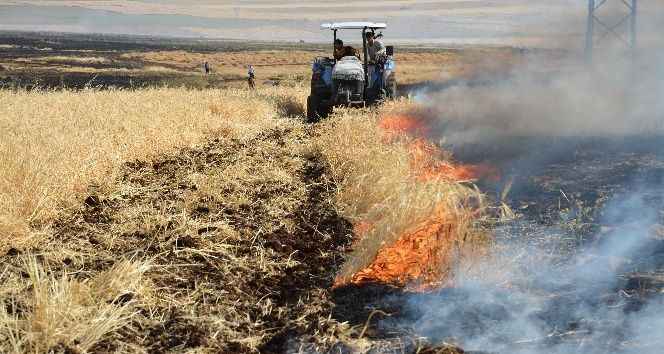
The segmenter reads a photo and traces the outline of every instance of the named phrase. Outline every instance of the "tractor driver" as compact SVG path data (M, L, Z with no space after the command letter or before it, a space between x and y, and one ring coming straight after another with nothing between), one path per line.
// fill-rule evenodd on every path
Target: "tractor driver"
M384 59L386 55L386 48L381 42L377 40L374 32L366 32L365 36L366 38L368 56L369 72L369 81L368 86L372 88L375 81L379 81L382 86L382 69L381 64L384 63Z
M340 39L336 39L334 42L334 57L336 60L340 60L342 58L346 56L354 56L359 58L359 55L357 50L351 46L345 46L343 45L343 41Z

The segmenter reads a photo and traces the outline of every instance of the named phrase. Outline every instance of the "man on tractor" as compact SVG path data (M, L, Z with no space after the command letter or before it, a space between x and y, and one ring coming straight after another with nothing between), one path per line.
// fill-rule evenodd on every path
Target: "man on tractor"
M386 51L385 47L376 37L383 36L381 35L376 36L374 32L366 32L367 47L369 55L369 62L375 62L378 56L385 55Z
M358 58L359 60L359 54L357 50L351 46L344 46L343 41L340 39L336 39L334 42L334 55L333 55L336 60L340 60L344 57L347 56L353 56Z
M386 47L375 37L377 37L374 32L366 32L365 36L366 38L368 57L368 76L369 78L368 87L382 87L383 83L383 68L386 58Z

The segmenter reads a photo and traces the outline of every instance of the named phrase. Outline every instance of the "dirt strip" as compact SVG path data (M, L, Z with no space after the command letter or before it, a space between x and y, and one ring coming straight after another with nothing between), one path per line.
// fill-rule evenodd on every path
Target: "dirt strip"
M335 212L331 199L336 187L324 179L325 167L319 155L306 149L308 138L304 129L291 127L267 131L248 141L219 137L198 148L188 149L152 162L134 161L125 165L120 179L109 193L92 190L80 209L55 222L53 235L32 251L52 275L66 272L84 280L109 269L121 259L148 260L151 266L147 274L153 297L145 299L128 292L122 302L137 301L137 312L130 325L108 335L90 351L97 352L132 350L154 352L182 352L193 348L215 352L286 352L296 341L315 347L326 340L325 333L334 331L335 322L329 319L332 305L327 294L351 236L351 224ZM0 259L7 267L4 277L24 278L24 252L13 250ZM14 305L9 312L20 317L32 292L25 282L8 295ZM76 343L62 343L51 350L77 353Z

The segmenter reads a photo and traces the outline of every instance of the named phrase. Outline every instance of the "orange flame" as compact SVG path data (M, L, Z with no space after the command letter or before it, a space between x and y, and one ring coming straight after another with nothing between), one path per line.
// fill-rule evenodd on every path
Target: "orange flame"
M391 138L404 135L417 136L426 136L429 134L430 130L423 119L406 115L393 115L389 116L386 116L382 118L378 125L385 133L386 137Z
M443 210L435 210L433 215L425 221L400 237L395 244L387 246L381 249L372 263L366 268L353 275L351 279L351 283L360 284L370 282L378 282L402 286L417 284L414 289L424 290L439 287L448 276L450 271L449 259L451 258L453 241L448 238L452 235L454 226L452 221L444 217Z
M431 131L424 118L401 114L402 115L391 115L383 117L377 126L383 129L387 141L393 141L400 137L411 137L412 141L408 145L408 149L411 156L411 168L418 180L444 179L454 181L468 181L486 179L493 181L497 181L501 179L500 171L496 168L487 164L465 165L456 165L451 162L451 154L440 149L437 145L430 142L425 138Z
M357 284L377 282L402 286L417 284L415 289L424 290L443 286L450 275L457 221L445 214L445 209L441 205L423 222L401 235L393 245L387 245L380 250L372 263L352 276L350 282ZM431 131L424 119L407 115L395 115L384 117L378 125L384 130L386 139L390 142L402 137L411 138L407 146L410 156L410 168L415 178L415 183L434 180L465 181L485 179L496 181L500 179L500 171L489 164L467 165L458 165L451 162L451 155L424 138ZM373 224L365 220L355 226L356 235L363 237L371 230Z

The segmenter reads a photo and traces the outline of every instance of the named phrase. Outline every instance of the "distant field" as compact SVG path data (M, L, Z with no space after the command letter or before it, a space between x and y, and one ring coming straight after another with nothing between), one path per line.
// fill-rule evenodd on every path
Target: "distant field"
M177 39L157 39L145 37L68 35L58 34L0 33L0 85L6 87L67 87L71 88L94 87L114 87L179 86L203 88L237 87L246 85L246 66L250 64L255 67L259 84L274 85L309 85L311 61L317 56L330 56L330 46L326 44L274 43L222 41L204 41ZM437 81L497 72L503 72L518 60L519 52L510 48L471 48L465 49L423 48L415 46L396 46L397 74L399 85L411 85L427 81ZM212 75L202 75L204 61L209 61L212 68Z
M386 35L396 43L452 45L457 46L478 45L496 45L582 49L584 41L587 1L506 0L494 1L488 0L348 1L290 1L286 2L254 0L242 1L196 1L194 6L190 1L178 0L123 1L119 0L0 0L0 30L7 30L120 34L129 35L172 36L192 38L277 41L316 43L326 41L330 34L319 27L322 22L365 21L387 22ZM640 1L639 36L642 43L659 37L664 6L661 1ZM624 13L625 7L621 0L612 0L603 6L602 15Z

